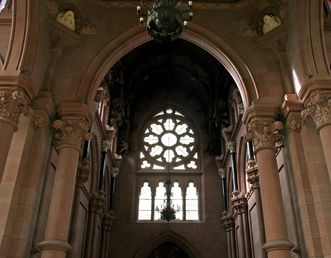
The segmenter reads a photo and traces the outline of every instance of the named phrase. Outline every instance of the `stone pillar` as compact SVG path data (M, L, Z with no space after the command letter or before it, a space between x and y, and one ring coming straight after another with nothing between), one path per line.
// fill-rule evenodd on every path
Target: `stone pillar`
M69 232L76 177L79 155L80 154L82 141L90 138L90 134L88 132L88 121L83 117L75 115L64 115L61 120L54 121L53 125L56 130L55 138L57 141L59 153L51 200L45 235L45 240L39 243L42 258L65 258L67 253L72 248L68 243L68 236Z
M25 114L29 113L30 111L29 107L27 106L28 98L23 91L15 88L1 88L0 91L0 143L1 141L0 148L0 183L2 176L3 172L6 162L13 135L17 128L18 121L19 117L22 112Z
M237 251L235 236L235 225L234 220L231 213L225 211L222 213L222 217L221 219L223 223L224 228L227 234L227 244L228 254L228 258L237 258L237 256L236 249Z
M222 193L224 201L224 211L227 211L228 209L228 199L227 192L226 175L226 169L224 168L220 168L219 167L218 172L221 178L221 183Z
M285 221L286 221L280 184L275 154L275 145L280 136L279 132L282 128L282 123L277 121L275 123L271 117L263 116L260 121L256 118L248 123L248 138L253 140L253 144L259 169L259 176L263 210L266 238L266 242L263 247L266 251L269 258L290 258L290 251L293 246L293 244L288 241L288 235Z
M320 135L322 146L327 167L330 180L331 180L331 120L331 93L325 93L314 92L310 96L304 103L305 108L302 112L303 118L312 118L316 126L317 131Z
M251 253L250 232L249 228L248 215L248 209L247 200L245 196L243 194L236 192L236 193L231 200L232 202L232 207L234 212L234 216L236 219L239 226L239 231L241 235L240 237L237 233L237 237L239 243L239 238L240 240L242 249L243 257L249 258L252 256Z
M109 258L110 256L110 235L111 229L113 224L116 219L116 217L114 211L110 211L107 213L108 223L106 239L106 249L105 258Z

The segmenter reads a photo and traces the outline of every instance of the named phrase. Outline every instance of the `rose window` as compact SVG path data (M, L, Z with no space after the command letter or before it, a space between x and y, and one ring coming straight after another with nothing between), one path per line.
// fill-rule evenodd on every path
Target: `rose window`
M194 132L191 125L181 113L171 108L167 108L160 112L153 117L148 125L145 129L143 137L143 148L140 154L140 169L164 170L166 169L181 170L194 170L198 168L198 155L196 147L196 140Z

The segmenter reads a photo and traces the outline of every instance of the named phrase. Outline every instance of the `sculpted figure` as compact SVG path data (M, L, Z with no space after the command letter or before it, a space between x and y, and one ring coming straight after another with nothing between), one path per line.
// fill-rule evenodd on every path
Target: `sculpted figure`
M281 25L281 21L279 17L271 15L264 15L263 20L263 34L265 34L270 31Z
M73 11L72 10L69 10L61 12L57 15L57 22L64 26L72 31L75 31L76 27L75 22L75 16Z

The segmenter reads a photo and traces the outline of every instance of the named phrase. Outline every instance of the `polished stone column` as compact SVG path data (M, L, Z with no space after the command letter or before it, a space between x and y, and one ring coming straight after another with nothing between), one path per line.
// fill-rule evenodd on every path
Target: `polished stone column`
M224 168L220 168L219 167L218 172L221 178L221 182L222 194L224 201L224 211L227 211L228 209L228 198L227 193L226 176L226 169Z
M3 172L6 162L13 135L17 128L18 120L21 113L27 114L31 112L31 110L27 104L28 102L27 97L22 90L14 88L0 88L0 150L0 183L2 176Z
M231 159L231 167L233 187L233 192L237 192L238 190L238 177L237 172L236 155L236 143L233 141L228 141L226 144L226 146L230 153Z
M331 180L331 120L331 93L322 93L316 92L311 94L311 95L304 104L305 108L302 112L303 118L309 118L309 117L313 119L316 126L317 131L320 135L322 146L327 167L330 180Z
M271 119L264 118L263 120L254 120L249 122L248 127L248 133L247 138L252 139L259 169L259 177L262 201L266 238L266 242L263 247L266 251L269 258L290 258L290 251L293 246L293 244L288 241L288 235L285 221L286 222L282 196L275 154L275 144L280 139L280 135L279 131L283 128L282 123L277 121L275 122Z
M227 234L227 244L228 254L228 258L237 258L237 250L235 236L235 225L233 217L231 213L224 211L222 214L221 220L222 220L224 228Z
M54 121L53 125L56 130L55 138L57 142L59 152L57 165L49 211L45 235L45 240L39 243L42 258L65 258L67 253L72 248L68 243L68 236L69 232L76 177L79 155L80 154L82 141L87 139L91 136L88 132L88 124L85 119L78 117L71 116L70 118L63 118L63 120L58 120Z

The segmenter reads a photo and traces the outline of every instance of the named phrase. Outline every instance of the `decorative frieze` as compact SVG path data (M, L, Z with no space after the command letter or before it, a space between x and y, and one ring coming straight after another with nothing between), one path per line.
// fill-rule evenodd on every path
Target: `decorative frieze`
M283 128L283 123L279 121L253 121L248 124L248 132L246 136L247 139L251 139L253 143L255 152L256 152L261 149L269 148L274 149L277 142L281 142L282 138L282 136L280 132Z
M33 113L32 108L28 106L28 102L26 96L22 90L1 90L0 93L0 119L4 119L12 124L16 127L17 125L18 119L21 113L22 113L27 116L27 115L31 115Z
M64 146L68 146L79 149L80 152L81 150L81 145L83 140L89 140L92 138L92 134L88 131L89 127L87 122L83 119L73 119L69 120L54 120L53 125L56 130L54 137L56 141L56 143L55 141L56 146L60 148Z
M315 93L310 96L310 97L305 103L305 108L301 113L301 114L304 119L308 118L312 118L314 121L318 130L322 127L326 125L331 124L331 117L330 112L331 102L331 98L327 96L323 95L319 93Z

